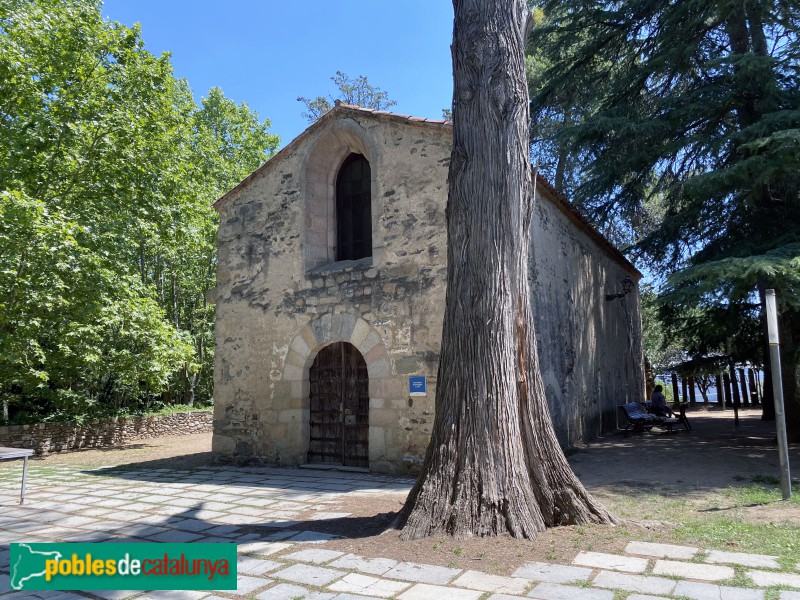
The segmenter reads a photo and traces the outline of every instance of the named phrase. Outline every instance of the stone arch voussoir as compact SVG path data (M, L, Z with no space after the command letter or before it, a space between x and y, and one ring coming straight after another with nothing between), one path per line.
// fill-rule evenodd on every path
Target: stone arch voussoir
M382 208L377 188L378 176L382 167L382 158L380 148L368 131L353 118L345 117L332 122L310 143L301 163L300 172L300 187L304 212L303 229L304 269L309 270L335 261L334 191L336 176L342 164L351 153L362 154L370 164L372 193L373 249L383 246L382 234L376 224Z
M365 359L370 379L370 398L377 395L377 385L379 381L391 375L391 369L385 344L377 330L361 317L352 313L332 314L328 313L315 319L303 327L291 342L284 362L283 379L293 384L293 398L308 400L308 371L319 350L333 342L348 342L357 348Z

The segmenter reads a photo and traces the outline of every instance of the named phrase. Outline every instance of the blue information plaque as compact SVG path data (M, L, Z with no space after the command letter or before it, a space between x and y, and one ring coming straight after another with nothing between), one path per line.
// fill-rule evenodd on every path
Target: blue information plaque
M409 376L409 394L412 396L427 396L426 376Z

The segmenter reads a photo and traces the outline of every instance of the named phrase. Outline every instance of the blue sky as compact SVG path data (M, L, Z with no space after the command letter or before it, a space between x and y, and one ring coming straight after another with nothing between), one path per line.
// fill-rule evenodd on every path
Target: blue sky
M157 55L169 50L176 75L187 79L198 101L213 85L221 88L227 97L247 104L272 122L271 132L279 134L283 147L308 125L300 115L304 108L295 98L332 94L336 90L330 78L338 69L353 77L364 75L398 102L391 110L420 117L441 118L441 109L450 106L452 93L452 74L449 48L452 36L452 3L448 0L404 0L392 3L381 0L354 0L289 2L272 0L214 0L105 0L103 15L129 26L139 21L147 50Z

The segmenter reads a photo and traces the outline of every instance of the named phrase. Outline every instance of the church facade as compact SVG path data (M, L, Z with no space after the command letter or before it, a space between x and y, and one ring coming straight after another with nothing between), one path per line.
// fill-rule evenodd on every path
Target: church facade
M446 279L446 224L447 176L452 138L451 124L338 105L215 204L220 216L217 286L211 293L216 304L216 346L213 451L236 461L256 460L281 465L320 464L392 473L416 472L420 466L431 433ZM539 179L532 235L531 287L541 367L555 430L563 447L578 445L617 426L617 404L643 399L644 383L640 306L636 284L642 275L545 182Z

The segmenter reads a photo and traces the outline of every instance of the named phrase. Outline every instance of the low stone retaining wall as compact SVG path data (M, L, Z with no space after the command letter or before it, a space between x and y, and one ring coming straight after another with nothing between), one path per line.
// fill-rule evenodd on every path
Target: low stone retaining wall
M79 424L73 422L55 423L43 423L27 425L0 426L0 446L18 448L33 448L38 455L80 449L113 447L127 443L133 440L173 435L182 435L212 431L213 414L211 410L150 416L117 417Z

